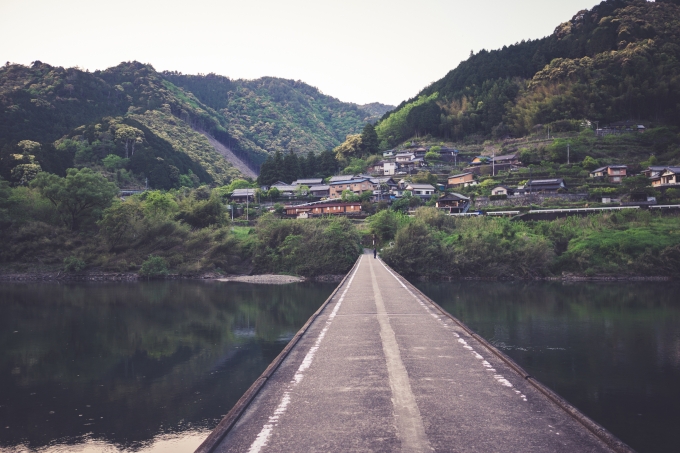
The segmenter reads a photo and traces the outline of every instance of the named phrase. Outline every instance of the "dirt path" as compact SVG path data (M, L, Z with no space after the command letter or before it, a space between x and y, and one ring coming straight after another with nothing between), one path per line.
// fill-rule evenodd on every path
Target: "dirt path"
M255 179L258 175L244 162L238 157L228 148L207 133L207 132L200 130L196 130L206 137L215 150L219 153L229 162L245 176Z

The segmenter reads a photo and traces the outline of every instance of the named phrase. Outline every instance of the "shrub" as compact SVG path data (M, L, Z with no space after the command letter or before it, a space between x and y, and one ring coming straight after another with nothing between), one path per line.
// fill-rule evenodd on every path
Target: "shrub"
M507 199L507 194L500 194L496 195L490 195L489 200L503 200Z
M73 256L69 256L63 260L64 266L64 272L79 272L83 270L86 266L85 262L78 258Z
M155 256L151 255L147 260L143 262L138 275L150 278L152 278L164 276L168 274L168 268L167 261L163 258L159 256Z

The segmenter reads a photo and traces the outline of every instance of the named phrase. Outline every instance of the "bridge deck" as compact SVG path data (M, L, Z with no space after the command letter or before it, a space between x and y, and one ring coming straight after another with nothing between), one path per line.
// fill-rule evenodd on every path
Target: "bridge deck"
M476 452L503 451L512 452L553 451L557 452L626 451L627 447L615 438L606 443L587 429L574 417L552 401L533 384L460 325L437 309L433 303L372 255L363 255L349 276L272 373L268 375L254 397L234 413L226 427L225 420L198 451L236 452L393 451L423 452L436 451Z

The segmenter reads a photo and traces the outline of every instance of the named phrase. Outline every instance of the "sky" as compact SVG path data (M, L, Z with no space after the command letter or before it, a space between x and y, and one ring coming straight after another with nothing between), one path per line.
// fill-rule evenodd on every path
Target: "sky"
M36 60L56 66L70 67L75 66L92 71L133 60L152 64L156 70L175 70L186 74L215 73L235 79L270 76L301 80L342 101L360 103L378 102L395 105L416 95L421 89L445 75L473 52L495 49L527 39L537 39L551 34L557 25L568 20L580 10L592 8L599 0L480 0L476 1L442 0L206 0L115 0L0 0L0 62L28 64Z

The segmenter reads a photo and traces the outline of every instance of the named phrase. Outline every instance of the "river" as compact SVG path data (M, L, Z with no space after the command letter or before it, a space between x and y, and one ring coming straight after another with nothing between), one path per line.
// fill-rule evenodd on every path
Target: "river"
M180 452L193 451L334 289L335 284L302 283L277 286L226 282L175 281L114 284L0 284L0 451L83 452Z
M680 451L680 322L680 284L664 282L563 283L559 282L506 283L502 282L464 281L452 283L416 283L420 290L517 362L529 373L639 452L661 452Z
M0 452L192 452L333 290L335 284L305 283L274 286L227 282L176 281L105 284L0 284ZM673 283L517 283L469 281L450 283L417 283L418 288L518 362L526 370L641 453L675 451L680 441L680 285Z

